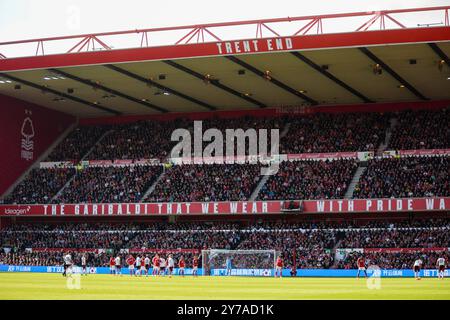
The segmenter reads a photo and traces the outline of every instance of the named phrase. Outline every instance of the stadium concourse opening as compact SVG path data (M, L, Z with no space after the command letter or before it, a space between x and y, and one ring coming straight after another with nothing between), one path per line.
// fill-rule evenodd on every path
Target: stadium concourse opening
M89 289L102 285L105 274L135 277L176 277L179 285L197 276L319 277L432 278L448 278L450 239L450 89L450 45L449 6L441 7L340 14L140 30L17 41L0 43L0 125L2 132L0 167L0 287L9 281L4 272L25 272L94 275L95 280L85 280ZM443 26L407 26L397 15L428 12L443 13ZM368 19L359 27L339 33L326 33L322 21L354 17ZM183 30L188 33L172 45L148 44L147 33ZM257 26L255 38L227 39L220 36L219 28L251 26ZM142 36L140 48L113 48L108 37L136 33ZM178 130L202 138L185 143L190 152L175 157L173 151L179 141L172 136ZM224 137L231 129L236 135L230 150L239 150L239 138L245 147L244 153L230 156L214 137ZM276 129L279 139L270 141L268 154L250 152L261 148L260 132ZM9 47L27 44L38 45L35 56L8 56ZM450 299L447 282L439 289L420 292L422 298ZM280 34L272 23L303 23L294 34ZM72 44L66 52L47 54L44 48L62 40ZM286 289L283 298L312 298L305 292ZM262 299L274 293L258 278ZM349 285L343 279L336 279L337 292ZM0 298L16 298L14 291L3 291ZM262 169L275 164L278 169L262 175ZM248 294L236 292L235 298L252 298ZM201 279L203 294L212 294ZM194 121L201 121L202 131L195 130ZM407 298L415 298L407 290L401 293ZM216 298L230 298L222 292ZM370 297L359 287L362 297ZM158 298L154 292L148 292L149 297ZM337 298L323 291L323 296Z

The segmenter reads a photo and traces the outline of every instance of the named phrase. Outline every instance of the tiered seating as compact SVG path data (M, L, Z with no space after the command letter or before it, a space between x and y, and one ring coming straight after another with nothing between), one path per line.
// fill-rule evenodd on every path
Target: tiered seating
M374 113L359 113L331 114L322 113L290 119L291 125L287 136L282 139L280 149L282 153L320 153L344 151L373 151L377 149L380 143L384 141L386 129L389 125L389 121L390 115Z
M418 149L444 149L450 147L450 129L448 124L450 123L450 110L448 109L437 111L412 111L399 113L397 117L398 123L393 132L389 145L391 149L401 150Z
M189 165L175 166L165 172L161 181L157 184L155 189L145 201L148 202L159 202L170 201L179 202L202 201L221 201L244 200L248 199L255 188L260 178L260 166L249 164L211 164L207 165Z
M264 200L269 200L278 199L282 200L305 199L321 199L342 198L344 195L357 167L357 163L353 160L339 160L337 161L305 161L281 162L278 174L270 176L268 180L259 193L258 198Z
M100 143L96 145L93 151L88 157L88 159L102 159L106 160L125 159L165 159L170 153L170 151L174 145L170 138L173 131L178 128L188 128L193 122L180 119L170 122L148 121L143 121L120 125L113 126L113 132L107 135Z
M33 204L48 203L75 173L75 169L54 168L49 169L33 169L30 173L13 191L3 202L8 203Z
M79 126L65 138L50 154L47 159L47 161L65 161L70 160L77 161L81 160L100 138L110 127L108 126Z
M162 171L162 166L146 166L136 165L138 166L120 167L90 167L80 170L71 182L55 200L55 203L100 203L133 202L139 202L142 198L147 190L156 179Z
M361 177L359 182L354 191L353 198L386 198L442 196L446 196L450 195L449 168L450 161L448 157L431 157L421 158L416 157L412 158L391 158L375 159L369 162L368 168Z
M0 232L0 246L12 248L13 255L0 254L0 261L8 263L40 264L51 263L60 263L62 252L56 253L54 248L67 248L74 251L78 249L113 249L116 253L121 249L140 249L169 250L186 249L197 250L211 248L238 249L275 249L282 254L288 267L294 264L294 254L297 267L304 268L355 268L355 260L360 254L351 254L342 261L335 261L333 249L338 245L339 248L431 248L435 247L446 248L450 246L450 221L446 219L432 221L426 220L409 221L405 220L399 223L381 222L371 222L361 225L343 222L299 223L285 221L257 223L249 225L225 222L166 224L161 223L134 225L111 224L93 225L88 224L44 225L14 225ZM403 253L375 253L366 255L369 263L389 268L402 268L404 263L408 264L419 254ZM106 255L92 254L91 264L100 263L105 266L108 260ZM50 248L47 253L37 252L27 253L25 248ZM434 267L434 258L426 259L425 267ZM420 253L421 256L436 256L431 253ZM190 259L193 251L183 254Z

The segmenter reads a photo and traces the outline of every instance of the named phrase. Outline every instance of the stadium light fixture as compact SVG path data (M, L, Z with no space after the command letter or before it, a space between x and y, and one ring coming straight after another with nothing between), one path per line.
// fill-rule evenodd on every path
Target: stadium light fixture
M64 80L65 78L65 77L57 75L47 75L43 77L43 80L49 81L50 80Z
M265 70L264 73L263 78L264 76L264 79L269 81L272 80L271 73L271 71L269 70Z
M397 86L399 87L397 88L405 88L405 85L401 84Z

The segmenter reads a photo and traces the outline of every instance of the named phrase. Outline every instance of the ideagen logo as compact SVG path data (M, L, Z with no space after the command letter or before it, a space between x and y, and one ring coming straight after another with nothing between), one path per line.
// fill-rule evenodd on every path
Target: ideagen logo
M261 175L273 175L277 173L279 168L279 129L270 129L270 153L268 153L269 149L268 136L268 129L258 129L250 128L244 131L243 129L226 129L224 138L222 131L216 128L210 128L203 132L203 125L202 121L194 121L193 136L193 142L190 130L183 128L179 128L173 131L171 137L171 141L178 141L177 145L171 150L171 159L181 159L181 162L186 162L198 164L206 163L227 164L242 164L246 163L251 164L255 164L259 163L268 166L261 168ZM204 149L203 142L210 142Z
M7 215L24 215L28 213L32 207L28 206L25 208L8 208L4 209L4 214Z

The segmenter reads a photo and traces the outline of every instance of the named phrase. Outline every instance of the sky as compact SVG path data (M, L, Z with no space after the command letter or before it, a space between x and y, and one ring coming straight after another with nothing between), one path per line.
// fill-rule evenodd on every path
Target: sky
M313 1L293 0L228 0L224 1L212 0L131 0L123 1L111 0L0 0L0 42L15 40L111 31L202 23L232 21L240 20L348 12L450 5L450 0L317 0ZM36 50L34 45L11 46L0 46L0 52L7 56L28 55ZM443 15L429 14L410 15L409 25L415 26L419 23L436 23L443 22ZM254 27L222 31L222 39L247 37L255 33ZM175 34L155 34L150 42L154 45L172 43L181 37L183 32ZM139 46L140 38L136 35L127 39L109 39L112 48ZM74 44L73 39L71 43L60 43L45 48L47 53L60 50L66 51ZM324 32L341 31L350 26L335 25L324 25ZM290 33L303 25L290 23L289 26L278 26L279 30ZM349 22L357 25L358 21Z

